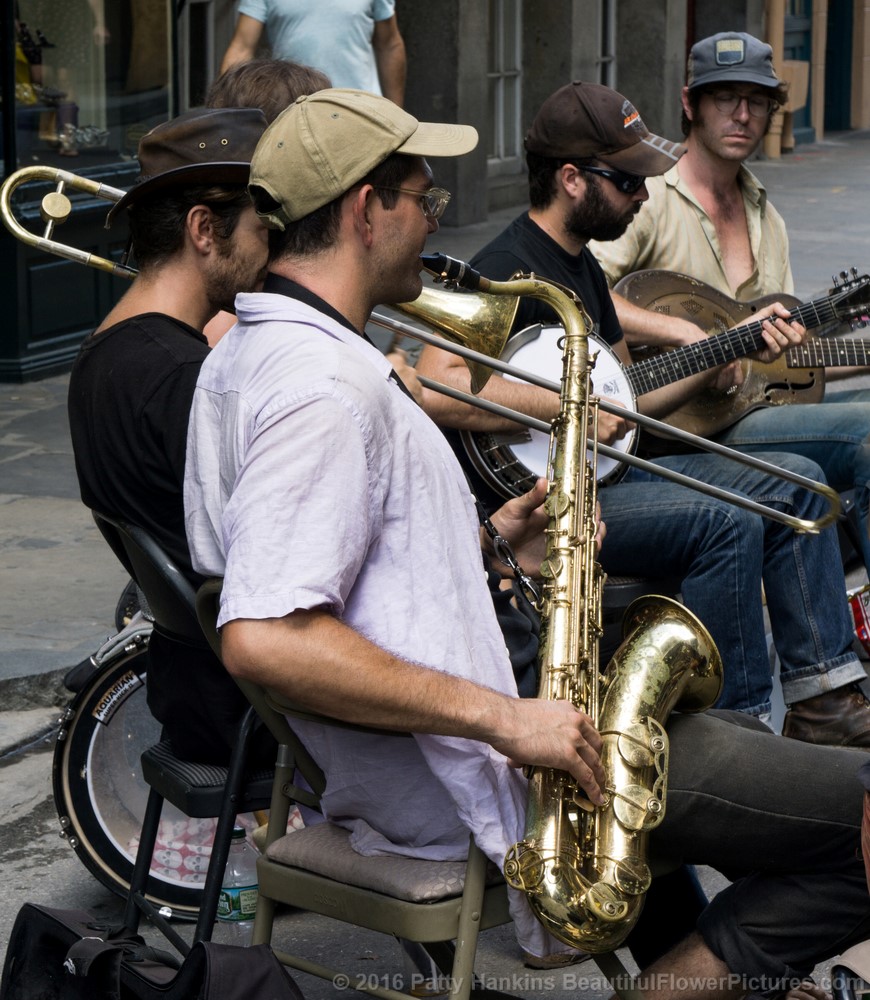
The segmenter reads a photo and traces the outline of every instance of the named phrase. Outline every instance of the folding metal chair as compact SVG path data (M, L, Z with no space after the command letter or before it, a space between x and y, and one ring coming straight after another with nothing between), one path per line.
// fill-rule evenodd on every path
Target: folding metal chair
M242 720L231 760L227 767L189 762L175 755L168 740L163 740L141 754L142 775L150 789L124 915L124 926L134 933L144 912L183 956L191 946L177 933L146 896L146 887L165 800L191 818L218 818L193 941L210 941L236 814L266 808L271 803L273 771L261 771L248 775L246 765L247 745L258 715L250 707ZM94 511L96 524L119 560L145 595L156 628L171 638L202 645L203 636L196 614L194 589L176 565L146 530L119 519Z

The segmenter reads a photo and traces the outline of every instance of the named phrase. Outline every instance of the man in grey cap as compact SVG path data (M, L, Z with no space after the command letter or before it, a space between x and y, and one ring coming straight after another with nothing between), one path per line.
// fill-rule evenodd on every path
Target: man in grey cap
M589 245L612 285L633 272L645 269L673 271L701 280L736 305L794 291L785 223L744 161L757 150L787 92L773 69L771 47L746 33L724 32L697 42L691 49L682 101L686 155L665 174L648 180L649 199L637 219L619 239L594 241ZM860 555L870 571L870 395L865 391L827 392L821 405L764 406L765 383L749 383L747 402L739 391L747 362L727 370L734 375L705 396L704 410L719 419L707 432L714 440L748 452L786 451L817 461L830 485L841 491L853 489L861 525ZM859 688L851 684L820 692L785 692L789 708L782 731L787 735L812 742L870 746L870 705ZM695 342L705 336L693 322L631 304L614 293L614 304L628 344L676 345ZM763 366L752 369L754 379L763 379Z
M768 131L771 118L786 98L786 87L774 73L771 47L748 34L730 31L701 40L692 47L682 97L682 125L686 149L685 157L647 184L649 199L638 219L623 236L613 241L593 240L590 246L612 284L625 273L643 268L663 268L691 275L741 301L750 302L772 292L793 294L787 237L781 216L767 201L763 188L744 165ZM628 342L655 342L657 333L669 344L697 341L699 331L687 322L672 321L666 327L649 314L636 315L616 299L620 317ZM641 329L645 318L651 329Z
M413 741L293 719L303 742L328 773L323 814L350 832L350 844L360 853L452 860L466 857L469 830L498 865L523 833L527 783L518 768L527 764L566 770L596 805L603 805L599 738L590 719L569 702L519 698L483 574L477 522L466 482L438 429L392 379L388 363L363 333L372 306L411 299L421 290L419 254L446 202L424 157L462 154L477 142L472 128L419 122L383 98L355 91L328 90L297 101L268 128L253 158L250 190L258 211L270 227L270 271L262 292L237 297L238 322L203 363L192 406L185 486L186 526L196 570L224 577L219 618L223 659L231 674L275 689L300 706L344 721L413 732ZM762 727L736 726L710 715L673 717L667 815L659 831L665 850L747 876L705 909L703 926L657 966L650 992L730 997L760 988L772 977L796 975L870 927L863 869L855 854L861 819L861 794L854 777L862 755L781 740ZM565 951L532 917L524 896L510 890L512 912L522 946L537 959ZM507 537L542 525L520 498L493 515ZM646 136L620 111L634 139L658 155Z

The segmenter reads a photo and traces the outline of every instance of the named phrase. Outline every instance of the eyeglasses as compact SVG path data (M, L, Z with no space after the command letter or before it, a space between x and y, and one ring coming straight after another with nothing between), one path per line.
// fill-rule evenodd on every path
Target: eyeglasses
M571 163L577 170L600 175L611 181L620 192L627 194L634 194L645 184L646 177L620 171L613 169L581 165Z
M707 91L718 111L723 114L732 115L744 100L746 102L749 113L752 117L761 118L768 116L776 105L775 101L768 97L757 94L747 95L728 90L720 91Z
M451 198L451 193L444 188L434 187L424 192L396 187L388 187L378 186L379 190L391 191L411 195L418 198L424 215L428 218L437 220L442 216Z

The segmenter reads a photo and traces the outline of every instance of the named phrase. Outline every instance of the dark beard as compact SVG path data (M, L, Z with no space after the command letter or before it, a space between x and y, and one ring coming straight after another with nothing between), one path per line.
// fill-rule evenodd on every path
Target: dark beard
M565 229L568 234L582 240L612 241L618 239L626 230L641 206L640 202L634 204L624 212L618 213L605 198L601 190L599 178L586 173L586 193L582 201L576 205L565 221Z

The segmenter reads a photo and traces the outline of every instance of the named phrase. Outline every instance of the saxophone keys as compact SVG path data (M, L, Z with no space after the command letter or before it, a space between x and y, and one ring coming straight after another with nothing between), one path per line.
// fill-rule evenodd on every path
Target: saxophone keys
M614 814L622 826L631 831L646 831L658 826L664 817L664 801L655 791L640 785L625 785L616 791L613 802Z
M543 858L540 853L524 840L513 846L507 853L503 867L506 883L513 888L527 892L533 891L543 882L546 868Z
M628 904L615 891L613 886L605 882L597 882L588 889L584 901L584 907L591 916L606 923L620 922L624 919L628 909Z
M618 889L627 896L640 896L647 892L652 880L652 874L649 867L643 859L637 856L627 856L613 861L613 878Z

